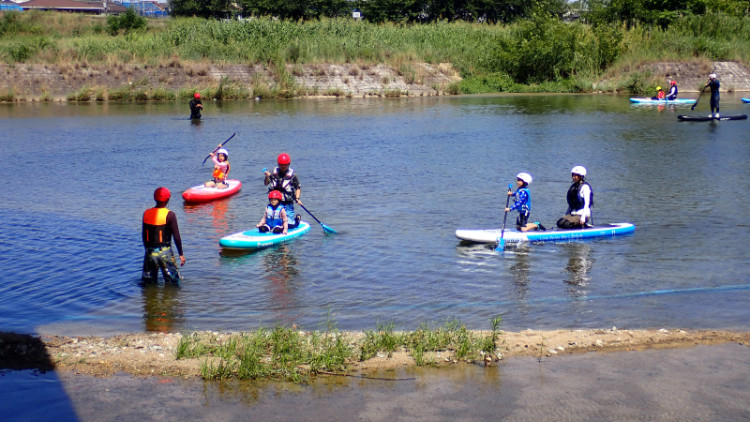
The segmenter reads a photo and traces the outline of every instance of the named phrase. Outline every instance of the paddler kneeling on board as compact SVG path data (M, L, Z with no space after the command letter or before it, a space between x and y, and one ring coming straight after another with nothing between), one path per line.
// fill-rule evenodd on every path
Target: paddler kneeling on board
M179 286L182 278L177 268L171 245L173 237L179 254L181 266L185 264L186 260L183 254L182 243L176 216L173 212L166 208L168 202L171 197L170 191L164 187L158 187L154 193L155 207L144 211L142 222L142 239L145 251L141 281L142 285L157 283L160 269L166 282Z
M224 189L228 187L226 180L230 169L230 165L228 162L228 151L219 145L215 153L213 151L210 155L215 165L212 176L212 180L205 183L205 187L216 187L220 189Z
M666 96L661 86L656 86L657 94L656 96L651 98L653 100L664 100Z
M508 196L512 196L515 202L512 206L505 209L505 212L508 212L518 210L519 214L516 223L517 230L524 232L537 229L546 230L543 225L539 222L528 223L530 212L531 203L530 194L528 187L532 180L532 176L528 173L522 172L517 175L517 189L515 193L512 193L509 188Z
M593 192L591 186L585 180L587 172L583 166L574 166L571 171L571 175L573 182L567 193L567 201L569 206L564 217L560 218L557 222L557 226L562 229L577 229L593 227L591 209L593 205Z
M288 220L285 208L281 203L282 195L278 190L273 190L268 193L269 202L261 219L256 226L259 230L261 232L265 233L270 231L275 234L287 234L288 226Z
M677 99L678 91L677 85L675 80L671 79L673 80L670 80L670 90L666 97L667 100L672 101Z

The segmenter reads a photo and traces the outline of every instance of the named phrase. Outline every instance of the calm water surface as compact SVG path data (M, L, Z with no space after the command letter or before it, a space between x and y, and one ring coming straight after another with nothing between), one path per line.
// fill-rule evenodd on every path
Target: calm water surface
M678 123L676 114L691 114L689 108L631 107L623 96L506 96L454 98L207 103L204 121L195 126L185 119L187 105L0 105L0 151L6 188L0 206L3 227L0 233L0 330L78 334L149 330L175 331L198 329L237 330L278 323L315 329L330 315L342 329L370 329L378 322L392 321L401 329L456 316L472 328L487 328L492 317L502 315L504 329L612 327L748 328L750 212L750 145L747 141L748 122ZM586 165L595 194L595 222L633 222L638 228L633 236L584 242L523 246L498 253L488 247L460 245L453 233L456 228L498 228L503 220L504 192L520 170L534 175L532 219L551 225L566 210L565 195L573 165ZM266 202L261 170L272 167L279 152L288 152L302 183L304 205L341 234L329 236L309 217L314 230L291 244L242 256L220 256L219 237L255 226ZM140 220L143 210L153 205L152 191L161 184L173 190L170 207L178 215L187 261L182 289L138 287L142 255ZM211 167L200 163L213 147L237 131L228 146L233 177L243 180L242 193L229 199L198 206L184 206L179 192L210 177ZM723 96L722 114L747 113L737 97Z

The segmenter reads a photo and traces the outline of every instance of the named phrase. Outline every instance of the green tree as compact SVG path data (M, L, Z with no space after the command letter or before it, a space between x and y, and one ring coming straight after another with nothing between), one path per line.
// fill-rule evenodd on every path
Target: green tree
M129 32L135 30L146 28L147 22L145 18L137 14L134 8L130 7L124 14L117 16L109 16L107 19L107 30L111 35L115 35L120 32Z

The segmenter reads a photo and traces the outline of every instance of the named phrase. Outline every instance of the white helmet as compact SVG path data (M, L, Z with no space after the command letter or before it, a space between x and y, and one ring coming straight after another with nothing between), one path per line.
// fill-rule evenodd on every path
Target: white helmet
M516 177L521 180L527 184L531 184L532 180L532 176L528 173L524 172L520 172Z
M572 168L571 173L572 174L581 175L579 176L585 177L587 173L586 168L585 168L582 166L576 166Z
M227 159L228 159L228 153L226 149L222 148L221 148L216 151L216 155L220 154L224 154Z
M714 73L713 73L709 75L709 78L712 79L716 79L717 77L718 76Z

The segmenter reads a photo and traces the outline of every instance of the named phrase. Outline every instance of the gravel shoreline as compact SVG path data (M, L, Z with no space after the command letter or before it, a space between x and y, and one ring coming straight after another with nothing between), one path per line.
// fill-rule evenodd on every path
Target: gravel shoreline
M176 359L176 350L184 334L176 333L134 333L105 337L75 337L48 335L37 337L23 334L0 332L0 367L7 369L29 369L67 371L79 374L109 376L118 373L126 373L137 376L168 376L199 377L206 358ZM483 365L491 365L500 360L518 356L546 358L573 353L636 351L732 343L750 346L750 333L721 330L693 330L671 329L623 330L613 327L609 329L568 330L499 332L496 353L484 357ZM414 360L403 348L389 356L382 354L361 362L352 359L349 363L350 373L365 374L370 371L393 369L417 365ZM432 361L434 365L450 365L462 362L454 358L453 350L433 352ZM363 332L343 332L353 348L365 337ZM237 333L201 332L200 334L208 334L221 341ZM488 332L475 331L479 335L488 335Z

